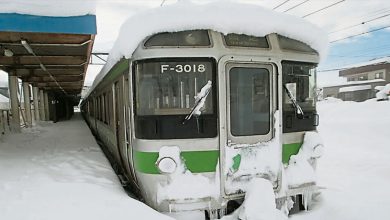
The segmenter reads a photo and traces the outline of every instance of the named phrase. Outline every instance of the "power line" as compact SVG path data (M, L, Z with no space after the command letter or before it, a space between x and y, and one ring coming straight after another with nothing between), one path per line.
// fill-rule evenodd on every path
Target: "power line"
M284 11L285 12L287 12L305 3L311 0L306 0L302 2Z
M361 22L361 23L345 27L345 28L340 29L333 31L328 34L330 34L338 32L352 28L357 26L366 24L370 22L384 18L390 16L390 12L389 14L386 14L372 19L365 21Z
M344 70L348 68L334 68L336 69L331 69L321 70L317 70L317 72L328 72L333 71Z
M340 1L339 1L330 5L327 6L315 11L308 14L302 17L303 18L307 17L314 14L324 10L328 8L332 7L345 1L347 0L342 0Z
M351 38L358 36L359 36L369 33L374 32L388 28L390 28L390 25L386 26L380 28L374 29L370 31L368 31L354 35L353 35L343 38L332 41L330 41L330 43L334 43L340 41Z
M287 0L285 1L273 8L273 10L274 10L280 7L290 1L291 0Z
M356 56L329 56L332 57L348 58L353 58L368 57L376 57L389 56L388 53L388 51L385 52L377 54L375 53L376 54L371 54ZM343 60L345 59L340 59Z

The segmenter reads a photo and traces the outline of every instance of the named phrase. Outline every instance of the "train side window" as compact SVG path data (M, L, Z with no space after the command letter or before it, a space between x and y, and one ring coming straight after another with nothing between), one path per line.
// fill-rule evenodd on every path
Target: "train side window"
M97 120L100 120L100 96L98 96L96 102L97 100Z
M107 124L108 126L109 122L109 105L108 101L109 93L105 93L104 96L105 103L104 101L105 107L105 124Z
M96 107L96 119L99 120L99 113L100 109L99 104L99 97L96 97L95 103Z
M96 108L95 104L95 100L94 97L91 101L92 105L92 111L91 109L92 113L92 116L95 118L96 117L95 112L95 108Z
M101 97L102 99L102 122L105 123L106 123L106 114L105 116L106 111L105 98L105 97L106 96L104 92Z
M109 102L109 123L112 127L113 123L113 119L112 121L113 117L114 119L113 106L114 108L113 103L113 94L112 90L110 90L109 95L109 100L108 98Z
M160 33L152 36L146 41L144 45L146 48L159 47L206 47L211 46L210 38L207 30L193 30L189 31L171 32Z
M99 120L102 121L103 121L103 108L102 97L100 94L99 99Z
M262 48L269 48L269 44L266 37L259 37L241 34L235 34L231 33L223 36L226 46L233 47L243 47Z

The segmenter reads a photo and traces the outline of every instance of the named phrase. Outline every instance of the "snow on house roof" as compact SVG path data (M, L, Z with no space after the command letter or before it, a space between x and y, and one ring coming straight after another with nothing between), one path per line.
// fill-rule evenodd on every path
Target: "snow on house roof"
M349 92L358 91L365 90L369 90L373 87L370 85L357 85L359 86L354 86L344 87L340 88L339 90L340 94L342 92Z
M333 87L341 86L356 85L362 84L375 83L383 82L386 80L382 79L374 79L372 80L368 80L356 81L340 82L333 83L319 86L322 88Z
M258 36L264 36L273 33L277 33L284 36L301 41L309 45L319 53L323 59L326 55L328 44L327 34L319 28L301 18L269 10L256 5L250 4L236 3L228 1L218 1L206 4L197 4L190 1L179 1L178 3L152 9L135 15L128 19L122 26L120 32L112 50L111 51L107 63L96 77L92 86L92 90L99 83L113 66L117 62L123 57L127 58L131 57L138 45L147 37L154 34L164 32L173 32L186 30L209 29L227 34L228 33L237 33Z
M0 0L1 7L0 8L0 13L12 13L33 15L42 16L53 16L58 17L77 16L91 14L95 14L96 5L96 1L75 1L71 0L65 1L33 0Z
M381 57L383 58L379 58L364 62L362 62L345 66L341 69L348 69L360 67L366 66L373 65L383 64L390 63L390 57Z

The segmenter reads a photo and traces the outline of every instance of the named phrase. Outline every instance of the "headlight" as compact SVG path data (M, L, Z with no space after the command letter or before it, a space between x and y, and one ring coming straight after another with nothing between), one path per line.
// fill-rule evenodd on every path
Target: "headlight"
M157 161L157 166L160 172L164 174L165 173L169 174L174 173L177 167L177 164L173 158L169 157L164 157Z
M318 158L322 156L323 154L323 145L319 144L317 145L313 148L313 152L312 157L314 158Z

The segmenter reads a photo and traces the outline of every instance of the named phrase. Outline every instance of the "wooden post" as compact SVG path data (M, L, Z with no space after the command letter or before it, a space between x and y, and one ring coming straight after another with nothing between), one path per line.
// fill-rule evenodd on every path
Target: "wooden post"
M11 131L17 133L19 133L21 129L20 126L20 116L19 111L18 92L17 94L18 88L18 79L16 75L14 75L14 71L13 71L9 73L9 89L11 109L12 115L12 119L10 122Z
M40 110L39 105L39 89L37 87L33 87L33 95L34 111L35 120L37 123L40 119L39 108Z
M44 91L42 90L40 90L40 96L39 103L40 109L39 107L40 113L40 118L43 122L44 121L46 120L45 113L45 104Z
M22 83L23 87L24 105L25 112L26 118L26 123L27 127L32 127L32 116L31 111L30 94L30 87L28 83L26 82L24 82Z

